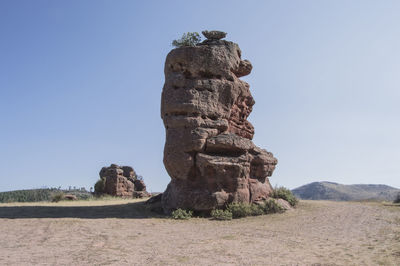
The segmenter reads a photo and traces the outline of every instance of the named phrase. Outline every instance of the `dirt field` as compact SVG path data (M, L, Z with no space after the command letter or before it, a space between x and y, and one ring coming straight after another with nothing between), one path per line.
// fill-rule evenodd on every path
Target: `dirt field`
M285 213L220 222L201 218L195 218L188 221L178 221L157 217L148 212L143 202L129 200L99 201L32 204L0 204L0 265L181 265L365 265L400 265L400 206L385 206L380 203L346 203L322 201L302 201L297 209Z

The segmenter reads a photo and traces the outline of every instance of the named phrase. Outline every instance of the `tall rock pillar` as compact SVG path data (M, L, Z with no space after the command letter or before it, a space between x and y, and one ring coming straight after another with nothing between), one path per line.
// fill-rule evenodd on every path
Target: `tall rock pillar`
M180 208L191 209L197 211L208 211L214 208L222 207L232 202L241 202L250 203L268 198L272 190L268 177L272 175L278 160L271 153L254 145L252 141L254 129L251 123L247 121L255 102L249 90L249 84L239 78L251 73L252 66L249 61L241 59L241 51L236 43L220 39L226 36L221 31L203 32L207 39L195 47L184 47L173 49L167 56L165 64L165 82L162 93L161 114L166 131L166 140L164 150L164 166L172 179L162 197L162 205L165 212Z

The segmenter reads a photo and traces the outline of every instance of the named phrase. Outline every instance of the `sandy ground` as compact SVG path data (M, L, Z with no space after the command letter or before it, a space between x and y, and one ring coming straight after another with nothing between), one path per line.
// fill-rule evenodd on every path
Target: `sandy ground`
M105 201L35 204L0 204L0 265L243 265L400 265L400 206L385 206L381 203L347 203L323 201L302 201L298 208L285 213L226 221L214 221L203 218L196 218L186 221L178 221L155 216L148 212L143 202L121 200L117 201Z

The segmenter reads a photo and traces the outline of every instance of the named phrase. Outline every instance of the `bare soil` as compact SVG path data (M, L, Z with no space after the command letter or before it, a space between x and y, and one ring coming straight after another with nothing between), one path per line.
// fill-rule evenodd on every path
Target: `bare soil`
M108 201L93 201L25 204L0 204L0 265L244 265L400 265L400 206L391 206L380 203L358 202L302 201L299 207L286 213L254 217L228 221L215 221L204 218L196 218L186 221L179 221L152 214L143 202L131 200L112 200Z

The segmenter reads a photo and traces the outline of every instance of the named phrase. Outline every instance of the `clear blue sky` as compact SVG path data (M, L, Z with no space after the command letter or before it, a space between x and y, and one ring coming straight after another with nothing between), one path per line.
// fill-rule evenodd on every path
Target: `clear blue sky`
M133 166L144 178L150 191L163 191L170 179L165 170L162 161L165 134L160 114L160 98L164 80L163 65L172 40L180 37L184 32L216 29L228 32L227 39L239 43L243 58L253 62L253 72L243 79L249 82L256 104L249 119L255 127L254 143L272 152L280 161L270 183L293 188L312 181L325 180L343 183L383 183L400 188L400 1L346 1L149 1L13 1L2 0L0 7L0 191L47 186L73 186L90 188L97 179L100 168L111 163Z

